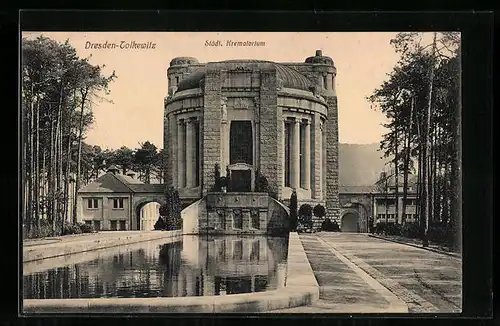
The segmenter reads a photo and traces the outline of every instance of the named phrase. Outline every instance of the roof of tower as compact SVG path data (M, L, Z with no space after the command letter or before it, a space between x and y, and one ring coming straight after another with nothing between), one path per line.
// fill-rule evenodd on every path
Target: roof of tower
M272 64L275 68L277 72L277 77L283 81L282 86L286 88L290 88L310 91L312 84L310 80L295 69L270 61L258 60L227 60L218 62L219 63L265 63ZM198 88L201 80L205 79L206 68L204 67L195 71L182 80L178 85L177 91L180 91L189 89Z

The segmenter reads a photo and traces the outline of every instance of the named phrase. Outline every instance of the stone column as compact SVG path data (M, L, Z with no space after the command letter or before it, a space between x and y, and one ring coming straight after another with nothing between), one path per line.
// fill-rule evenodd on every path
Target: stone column
M286 161L286 154L285 156L286 150L286 143L285 139L286 129L286 120L287 119L283 120L283 128L281 137L282 141L282 153L283 151L282 160L282 172L283 170L282 177L282 186L285 187L286 185L286 175L287 171L286 166L287 162Z
M193 188L195 185L195 173L194 169L195 159L195 145L193 141L195 133L194 130L194 120L188 119L186 123L186 155L185 159L186 169L186 188Z
M178 166L177 175L177 188L185 188L185 169L184 171L185 163L185 159L184 150L185 144L184 139L185 135L184 122L181 118L178 123L177 142L177 168Z
M221 143L221 158L220 171L221 175L225 175L226 171L226 168L229 163L228 152L229 143L228 134L228 130L229 128L227 118L227 97L221 97L221 135L220 139Z
M172 131L169 140L170 147L168 150L171 155L166 163L168 164L172 164L172 166L167 166L167 169L171 169L172 177L171 176L173 188L179 188L178 183L178 147L177 149L178 143L178 124L176 120L175 115L171 122L172 127Z
M305 185L305 189L311 190L310 184L311 186L311 148L310 127L310 122L308 119L305 126L305 151L304 155Z
M300 188L300 122L297 118L293 123L292 141L291 160L291 187L296 189Z

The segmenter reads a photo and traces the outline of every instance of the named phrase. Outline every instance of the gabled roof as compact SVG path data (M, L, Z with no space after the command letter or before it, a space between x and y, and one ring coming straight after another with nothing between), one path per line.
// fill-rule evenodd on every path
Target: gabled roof
M83 193L89 192L90 193L107 193L111 192L124 193L129 193L133 190L122 180L116 175L110 172L108 172L89 184L81 188L78 192Z
M115 177L119 179L121 181L126 184L143 184L140 180L132 178L126 175L118 174L116 174Z

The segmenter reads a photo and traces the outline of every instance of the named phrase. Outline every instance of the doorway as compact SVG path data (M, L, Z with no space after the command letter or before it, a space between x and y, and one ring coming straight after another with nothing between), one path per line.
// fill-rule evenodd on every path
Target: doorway
M353 212L348 212L343 215L341 222L341 231L344 232L359 232L359 226L358 222L359 216L357 213Z
M245 163L249 165L253 165L253 142L252 125L251 121L244 120L246 121L231 121L230 130L230 164Z
M232 192L250 192L251 190L251 170L232 170L231 173L231 185L230 187Z

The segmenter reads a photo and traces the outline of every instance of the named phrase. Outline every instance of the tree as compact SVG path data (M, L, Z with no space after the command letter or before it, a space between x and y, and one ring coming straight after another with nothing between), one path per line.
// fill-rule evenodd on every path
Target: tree
M161 210L161 215L165 221L165 225L167 229L182 229L182 221L181 212L182 208L178 191L173 187L167 187L165 193L166 203L164 204L165 208Z
M149 141L140 144L140 148L137 149L133 157L134 163L136 167L141 173L143 177L143 182L147 184L151 183L151 174L158 166L159 159L157 147ZM131 164L128 161L127 164Z
M297 215L297 208L298 204L296 191L297 190L293 189L290 199L290 226L292 231L296 231L297 229L297 224L298 220Z
M399 33L391 42L395 50L400 56L400 60L384 83L369 98L386 116L390 122L386 125L390 131L381 143L381 148L386 155L394 155L393 161L403 162L403 164L395 164L394 167L403 172L403 222L406 214L406 191L408 184L408 177L413 167L413 159L417 165L417 197L423 245L427 245L427 234L431 221L444 221L448 219L448 215L457 218L457 213L450 213L450 206L456 205L458 198L454 189L459 188L451 185L456 179L451 177L459 165L458 157L459 141L459 124L457 111L460 103L459 92L460 65L457 64L460 51L459 33ZM398 137L402 133L404 137Z
M64 222L68 218L69 200L69 184L74 180L72 173L77 173L75 163L80 160L75 154L75 145L81 146L85 134L93 120L90 100L98 95L94 92L84 98L80 91L84 85L89 85L90 89L96 90L88 75L82 73L83 60L78 57L75 50L68 41L61 43L42 36L35 39L22 38L22 87L21 98L23 143L23 184L24 194L23 216L28 236L37 236L41 228L40 219L49 219L53 235L61 234ZM86 62L86 68L95 67Z

